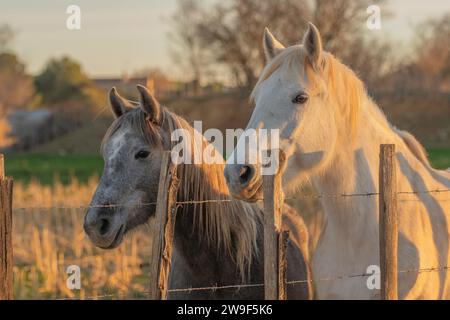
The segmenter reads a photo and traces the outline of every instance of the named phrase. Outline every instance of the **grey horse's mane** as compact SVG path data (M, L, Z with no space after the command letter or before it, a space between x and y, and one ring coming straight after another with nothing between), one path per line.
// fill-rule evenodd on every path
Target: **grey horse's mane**
M180 164L177 168L177 174L181 181L178 191L178 201L193 201L200 202L189 206L185 205L181 206L179 214L193 214L193 232L198 232L209 245L217 249L219 255L223 251L229 255L236 264L243 279L248 275L253 257L258 254L257 247L257 231L262 222L262 214L259 205L232 199L229 193L223 173L224 164ZM162 132L167 132L169 137L177 129L183 129L193 136L194 130L184 119L169 111L165 108L161 107L163 118L161 127L157 126L147 119L145 113L138 108L126 113L114 121L108 130L103 140L102 147L119 128L128 127L142 135L151 146L163 148L164 144ZM195 139L190 139L194 141L191 146L194 150L200 148L195 143ZM203 148L210 143L202 139ZM201 202L206 200L220 200L217 202Z

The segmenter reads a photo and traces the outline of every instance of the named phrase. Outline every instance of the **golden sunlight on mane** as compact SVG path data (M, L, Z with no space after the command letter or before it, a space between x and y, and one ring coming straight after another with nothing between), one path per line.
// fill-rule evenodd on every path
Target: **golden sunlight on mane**
M397 133L403 140L408 148L416 158L422 162L422 163L428 167L431 167L425 148L421 145L413 135L406 131L397 129L396 128L394 129Z
M363 82L358 78L352 70L343 64L330 53L323 53L325 79L328 89L328 98L333 99L340 110L344 124L342 127L350 130L351 136L354 137L357 133L357 124L361 113L361 109L364 99L367 95Z
M254 255L257 254L257 231L262 222L262 216L258 206L234 199L230 196L223 173L225 164L181 164L177 168L181 182L178 194L179 201L226 200L221 202L194 204L194 226L210 245L213 245L228 252L238 266L240 272L243 277L247 275ZM194 129L182 118L164 109L166 121L163 128L171 133L176 129L186 129L192 138ZM202 152L209 143L202 137L203 150L193 142L192 147L196 152ZM191 214L188 207L181 208L181 213Z
M360 119L358 119L365 96L369 103L366 103L365 106L368 110L372 121L376 121L380 125L391 130L400 137L414 157L415 157L425 165L431 168L425 149L417 140L413 135L406 131L397 129L391 126L381 109L368 97L363 83L352 70L343 64L330 54L326 54L327 65L332 66L328 71L334 73L337 71L341 76L337 76L332 74L328 75L329 83L329 87L335 87L334 96L339 96L338 92L342 90L348 90L343 92L347 92L347 99L339 102L339 105L343 106L348 105L350 108L346 111L344 108L343 112L348 112L352 130L354 134L356 131L355 126ZM339 85L335 86L336 81ZM340 96L345 96L341 94Z
M381 126L393 131L400 137L414 157L415 157L425 165L431 168L425 149L416 139L413 135L406 131L397 129L391 126L381 109L368 97L363 83L352 70L343 64L337 59L330 54L326 54L325 58L327 61L329 90L334 90L333 96L337 97L347 96L344 100L338 101L338 105L345 107L349 105L349 108L344 108L343 112L347 112L351 125L352 132L356 134L356 124L360 121L359 117L365 96L368 101L365 105L369 112L372 121L376 121ZM338 93L343 92L347 93L346 96Z

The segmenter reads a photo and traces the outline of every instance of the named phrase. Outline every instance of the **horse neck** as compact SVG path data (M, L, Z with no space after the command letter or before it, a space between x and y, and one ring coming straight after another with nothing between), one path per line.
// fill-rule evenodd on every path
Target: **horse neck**
M189 288L190 287L208 287L256 283L263 281L263 270L260 256L253 260L248 270L241 270L235 256L229 254L224 248L218 249L216 243L210 243L205 240L205 236L199 232L197 224L193 220L193 216L197 214L196 210L193 205L188 205L186 208L177 214L177 218L174 237L174 255L173 266L174 274L173 278L174 282L173 287ZM257 295L252 290L260 288L252 288L251 291L243 290L238 291L234 289L226 290L193 292L188 295L181 296L178 298L201 299L224 299L237 298L248 299Z
M312 181L318 193L326 195L320 199L328 221L329 227L346 239L350 237L365 239L369 237L377 237L378 231L378 212L377 207L378 199L376 195L364 196L340 197L342 195L379 193L378 181L379 153L380 144L389 143L397 144L397 151L410 155L403 141L392 129L378 108L370 99L366 97L361 108L360 116L352 144L346 139L338 142L329 165L323 171L312 177Z
M211 285L215 282L221 282L232 269L236 275L236 265L231 256L216 248L215 243L211 243L205 240L205 237L199 229L194 217L199 214L198 207L192 204L183 205L184 208L180 209L177 215L177 219L175 228L174 241L175 251L177 255L181 257L183 271L191 274L185 276L192 281L196 279L201 279L202 283L190 283L189 286L207 286ZM195 274L198 270L202 270L201 278ZM238 283L237 276L232 281ZM199 209L204 211L204 208Z
M189 201L194 203L183 204L178 211L175 234L175 244L178 254L182 256L187 266L191 266L191 270L203 269L204 275L203 280L211 279L211 283L219 281L223 283L234 284L247 281L250 270L254 270L255 266L253 259L257 256L258 241L257 237L261 235L261 225L254 206L240 201L233 200L227 193L219 192L210 185L214 179L209 168L206 173L204 166L190 165L180 165L182 176L177 200L183 202ZM201 184L201 190L198 189L197 182ZM205 202L215 199L219 202ZM220 170L221 176L223 171L219 168L213 170Z

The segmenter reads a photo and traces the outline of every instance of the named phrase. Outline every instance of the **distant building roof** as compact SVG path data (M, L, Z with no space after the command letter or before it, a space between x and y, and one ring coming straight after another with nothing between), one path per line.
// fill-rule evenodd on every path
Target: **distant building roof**
M130 78L126 77L116 78L110 77L112 78L95 78L91 79L95 85L104 89L108 90L114 86L117 87L122 87L133 86L139 84L143 85L147 85L149 78L147 77L132 77Z

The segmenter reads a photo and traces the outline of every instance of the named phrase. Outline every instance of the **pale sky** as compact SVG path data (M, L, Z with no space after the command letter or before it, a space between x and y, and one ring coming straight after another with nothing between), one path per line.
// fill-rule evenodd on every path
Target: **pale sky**
M0 24L7 23L18 33L12 47L26 63L29 72L35 73L41 70L50 57L68 55L79 61L90 76L116 76L126 72L131 73L143 68L156 66L170 73L176 72L169 55L169 43L167 37L168 27L166 21L175 7L176 0L129 0L123 1L101 0L42 0L36 1L14 0L0 0ZM374 32L373 36L391 39L399 43L399 52L406 52L412 36L412 26L430 17L437 17L450 10L450 0L387 0L387 7L394 14L389 20L382 17L382 30ZM66 28L67 6L76 4L81 8L81 30L71 31ZM203 0L209 3L215 0Z

